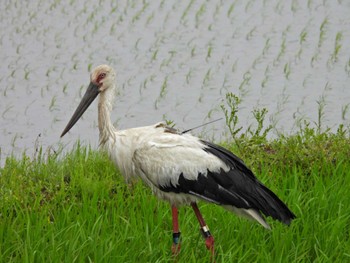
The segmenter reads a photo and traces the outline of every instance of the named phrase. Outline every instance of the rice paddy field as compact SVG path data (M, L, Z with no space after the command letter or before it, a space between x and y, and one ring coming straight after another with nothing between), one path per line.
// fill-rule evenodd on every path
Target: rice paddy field
M77 139L97 147L96 111L93 105L77 127L64 140L59 140L60 133L88 85L90 72L93 67L104 63L112 65L116 69L119 94L112 117L119 129L152 124L164 119L173 120L181 129L188 129L208 121L222 117L220 106L227 92L232 92L241 98L240 118L241 124L246 130L252 123L251 112L256 108L268 108L267 120L275 127L271 137L281 132L291 134L297 131L304 120L316 122L321 115L323 125L335 131L339 124L349 125L349 111L350 91L348 87L350 72L350 1L319 0L299 1L295 0L235 1L97 1L46 1L36 0L32 1L1 1L0 28L0 54L2 61L0 65L0 129L1 165L6 157L12 154L20 156L24 150L31 154L35 144L54 149L64 146L71 149ZM219 141L227 138L226 122L218 122L197 131L205 137Z
M224 119L192 131L202 138L219 143L240 156L255 173L259 179L285 201L297 217L289 227L268 219L273 231L268 231L257 224L239 218L218 206L200 202L199 206L216 240L216 262L350 262L350 119L349 115L350 91L350 2L325 0L205 1L58 1L1 1L0 26L0 197L0 262L211 262L200 233L198 224L191 208L180 208L180 227L182 234L182 251L175 259L170 252L172 240L171 215L168 203L157 200L141 182L125 183L121 175L103 152L99 152L96 105L92 105L75 127L61 140L59 136L89 83L89 71L98 64L109 64L117 70L118 97L112 116L115 125L121 129L151 124L164 120L182 131L219 118Z

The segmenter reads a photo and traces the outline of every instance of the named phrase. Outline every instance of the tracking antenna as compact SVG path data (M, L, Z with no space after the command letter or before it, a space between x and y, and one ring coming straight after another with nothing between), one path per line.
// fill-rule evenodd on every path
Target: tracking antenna
M193 130L204 126L221 120L224 118L220 118L215 120L214 120L203 124L192 128L190 129L185 130L180 133L183 134L184 134Z

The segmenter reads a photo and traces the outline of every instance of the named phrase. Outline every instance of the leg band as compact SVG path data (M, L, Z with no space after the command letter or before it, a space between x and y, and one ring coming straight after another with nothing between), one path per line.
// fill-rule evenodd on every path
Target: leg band
M208 226L204 225L206 226L201 227L201 232L204 238L206 239L211 236L211 234L209 230Z
M175 244L179 244L180 240L181 232L176 232L178 233L173 233L173 243Z

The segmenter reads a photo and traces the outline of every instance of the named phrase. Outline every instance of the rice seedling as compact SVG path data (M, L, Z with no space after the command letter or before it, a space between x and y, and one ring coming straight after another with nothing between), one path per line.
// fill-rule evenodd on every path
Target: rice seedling
M300 47L296 55L297 60L298 59L301 59L301 57L303 50L303 46L306 41L307 35L307 30L305 27L301 32L299 36L299 41Z
M192 79L193 75L193 71L194 71L191 67L186 75L186 84L189 84L191 79Z
M154 19L154 12L152 12L151 15L149 15L146 21L146 25L149 25Z
M251 40L253 38L254 34L255 33L257 29L255 25L247 34L245 38L246 38L247 41Z
M149 3L145 2L143 2L143 5L141 9L137 12L136 13L133 17L132 19L132 23L134 23L139 20L141 16L146 10L149 6Z
M327 16L323 21L320 26L320 31L319 35L318 48L320 49L322 46L325 39L326 34L326 30L329 23Z
M256 70L257 68L256 69L257 65L259 65L262 61L262 60L261 56L259 56L255 59L254 60L251 67L252 69Z
M212 74L211 69L212 68L209 68L206 73L203 79L203 86L207 86L212 77L213 72Z
M211 58L212 52L213 49L212 44L209 44L207 51L206 60L207 61Z
M349 76L350 74L350 58L349 58L345 66L345 70Z
M15 77L16 70L14 68L11 72L10 76L13 78L14 77Z
M11 140L11 145L14 149L16 146L16 142L19 137L20 137L18 133L15 133Z
M156 51L153 51L151 58L151 60L152 62L156 60L157 60L158 49L154 50Z
M24 111L24 115L27 116L28 114L28 109L37 101L35 100L34 100L26 106Z
M342 120L346 120L346 117L348 113L350 107L350 103L345 104L347 105L342 106L341 112Z
M198 27L198 25L199 25L201 21L200 20L201 18L204 14L206 10L206 6L204 2L200 7L198 11L196 12L195 17L196 23L196 27Z
M182 22L186 17L188 14L188 13L194 2L194 0L191 0L187 6L186 7L182 14L181 18Z
M248 13L250 8L253 6L254 2L255 1L248 1L245 6L245 12Z
M191 53L191 57L193 58L195 56L196 52L196 46L194 46L193 48L192 46Z
M267 83L269 79L269 77L267 76L265 76L261 83L261 87L263 88L266 87Z
M2 113L2 118L4 119L8 118L6 116L11 110L12 109L14 108L14 105L8 105L8 107L7 105L5 109Z
M22 46L22 44L19 44L16 49L16 54L19 55L20 55Z
M342 46L341 43L343 37L343 33L341 32L337 32L335 39L334 48L333 52L331 56L331 58L330 58L333 63L337 62L338 60L339 53Z
M168 77L167 75L164 79L163 83L162 83L159 95L155 101L154 105L156 110L158 107L158 103L166 96L168 83Z
M65 83L62 89L63 93L66 94L67 94L68 83Z
M267 38L265 42L265 43L262 53L263 56L266 56L271 46L270 42L270 38Z
M299 4L298 1L294 0L292 0L291 7L292 12L295 13L297 12L300 7L299 8Z
M240 97L244 98L247 94L248 94L249 90L250 81L252 76L250 71L248 71L244 73L242 82L240 84L238 88L240 92Z
M286 63L284 67L284 74L286 79L289 79L290 73L291 71L290 67L290 63Z
M139 93L141 96L142 94L144 89L147 89L148 81L150 80L146 79L140 84Z
M286 49L286 41L285 36L282 40L280 47L280 49L276 59L275 58L274 64L275 66L278 65L278 64L281 60L285 53Z
M301 46L306 40L307 36L307 31L305 27L301 32L299 36L299 42Z
M28 69L25 69L24 79L27 80L29 80L29 75L30 73Z
M285 2L283 1L278 1L274 9L276 13L281 14L282 14L284 7Z
M324 95L323 95L319 98L320 99L316 101L318 106L318 116L317 123L315 123L317 128L318 133L321 133L322 129L322 125L325 114L326 100Z
M53 111L57 109L56 102L56 96L53 96L50 103L49 107L49 111Z
M162 69L164 67L170 66L169 65L171 62L173 58L177 52L174 50L167 52L169 53L169 57L164 59L161 64L160 67Z

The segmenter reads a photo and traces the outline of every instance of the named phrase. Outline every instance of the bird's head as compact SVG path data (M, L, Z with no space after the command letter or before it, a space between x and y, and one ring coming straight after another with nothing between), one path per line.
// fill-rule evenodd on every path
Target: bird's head
M107 65L100 65L95 68L91 73L90 78L90 85L93 85L98 89L99 93L104 91L113 86L115 82L115 78L116 76L115 72L112 67L111 67Z
M62 131L61 137L63 137L75 124L80 118L86 110L99 94L108 93L110 90L113 94L115 91L111 91L112 88L115 87L115 82L116 74L112 67L105 65L100 65L95 68L91 73L90 78L90 83L86 91L86 92L77 108L74 113L63 132Z

